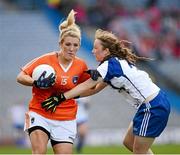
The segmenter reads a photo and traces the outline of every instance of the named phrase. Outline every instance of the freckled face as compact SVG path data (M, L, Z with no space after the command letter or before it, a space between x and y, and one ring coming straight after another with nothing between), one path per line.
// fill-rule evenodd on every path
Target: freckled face
M66 36L68 37L65 37L63 41L60 43L61 47L61 53L63 57L67 60L71 60L74 59L75 55L76 57L76 54L80 47L80 42L78 38L76 37Z
M102 45L100 40L99 39L95 39L93 48L92 52L94 55L96 59L96 61L100 62L103 61L104 57L107 56L107 53L104 49Z

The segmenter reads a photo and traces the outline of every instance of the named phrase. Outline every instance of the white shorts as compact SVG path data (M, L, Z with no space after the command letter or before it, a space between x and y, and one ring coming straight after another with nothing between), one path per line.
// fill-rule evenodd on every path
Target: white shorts
M30 111L31 112L26 113L25 124L24 129L27 133L29 131L27 130L33 127L38 127L36 126L46 129L49 133L50 139L59 142L67 142L74 143L75 137L76 137L77 129L76 120L65 121L53 120L48 119L34 112Z

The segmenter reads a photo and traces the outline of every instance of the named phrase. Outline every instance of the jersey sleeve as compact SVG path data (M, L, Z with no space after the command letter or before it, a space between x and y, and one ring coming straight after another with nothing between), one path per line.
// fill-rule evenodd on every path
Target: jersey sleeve
M26 74L31 76L34 69L36 67L41 64L46 64L47 55L43 55L41 56L36 58L31 61L21 68L22 71L26 73Z
M105 79L106 75L107 75L108 67L108 61L106 61L103 63L99 66L98 65L97 71L99 72L103 79Z
M28 75L30 75L31 76L34 68L36 68L34 67L38 65L36 65L38 58L36 58L34 59L21 68L22 71Z
M115 77L119 77L123 75L123 71L120 63L116 58L112 58L110 59L107 61L106 61L100 65L97 69L98 71L101 75L105 82L109 81L113 78Z

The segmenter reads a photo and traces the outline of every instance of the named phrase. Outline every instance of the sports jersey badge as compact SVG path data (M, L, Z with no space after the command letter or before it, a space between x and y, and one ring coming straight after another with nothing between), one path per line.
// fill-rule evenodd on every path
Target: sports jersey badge
M78 78L78 76L74 76L72 80L73 83L76 84L77 84L79 76Z
M33 116L31 119L31 123L33 124L35 120L35 118Z

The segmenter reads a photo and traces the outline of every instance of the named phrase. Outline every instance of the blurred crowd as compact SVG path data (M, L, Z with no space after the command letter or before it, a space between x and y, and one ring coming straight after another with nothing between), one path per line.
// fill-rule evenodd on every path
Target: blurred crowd
M180 1L172 0L173 1L163 0L141 0L137 1L109 0L73 0L75 1L67 0L48 0L49 6L58 9L62 13L66 14L73 8L77 13L77 20L79 24L85 27L92 28L98 28L107 29L119 35L119 39L128 40L133 43L132 44L136 53L142 56L150 57L159 60L179 59L180 57Z
M87 29L91 32L92 31L88 29L93 29L100 28L104 29L109 30L118 35L121 40L127 40L131 42L135 52L141 56L144 56L154 58L158 60L180 59L180 1L178 0L132 0L78 0L38 0L25 0L27 1L19 0L7 0L10 2L15 2L20 5L26 6L30 8L34 9L40 7L42 7L45 1L49 8L56 9L65 15L67 15L70 10L73 9L78 12L77 17L77 22L83 27Z

